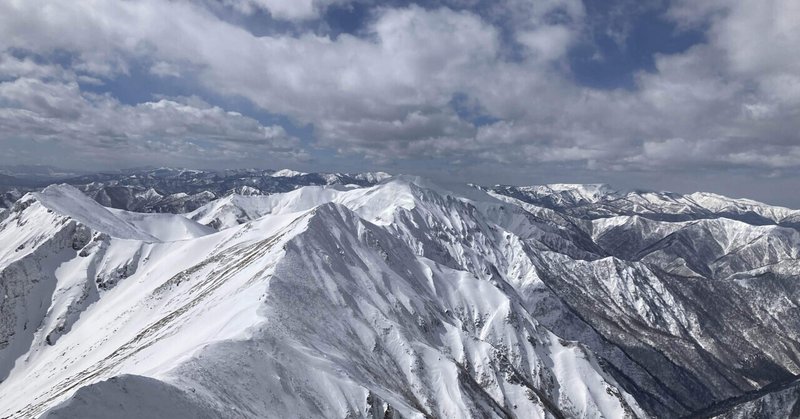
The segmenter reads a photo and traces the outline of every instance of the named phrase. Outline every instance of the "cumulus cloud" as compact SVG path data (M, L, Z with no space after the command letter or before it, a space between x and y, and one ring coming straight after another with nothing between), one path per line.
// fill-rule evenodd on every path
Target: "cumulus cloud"
M245 14L253 14L257 10L263 10L268 12L273 18L278 19L292 21L302 21L317 18L326 9L334 4L343 4L351 2L353 0L223 0L223 3Z
M60 81L48 82L33 78L23 77L0 83L0 100L4 106L0 110L0 124L3 128L2 141L15 142L32 142L51 146L59 150L71 150L73 157L99 159L96 163L113 166L117 160L140 165L160 161L181 161L207 165L219 161L252 160L254 155L268 156L273 161L303 161L309 157L299 148L299 140L288 135L281 126L264 126L254 119L210 105L195 98L181 98L165 99L133 105L126 105L107 95L99 95L82 92L75 81Z
M151 74L161 77L180 77L181 75L180 71L178 66L164 61L158 61L151 66L149 70Z
M704 28L705 40L683 52L656 56L654 69L637 73L632 88L605 90L578 85L570 73L568 54L586 32L591 19L580 0L470 2L441 0L436 6L371 7L368 19L356 34L325 35L313 30L258 35L194 2L155 0L116 2L89 0L69 2L29 0L0 3L0 70L3 135L41 139L69 138L87 148L115 145L165 150L192 143L195 158L219 152L232 157L254 144L265 153L303 158L317 147L336 150L339 156L360 156L381 164L436 158L459 162L502 163L517 170L563 165L594 172L717 170L741 168L754 170L799 169L800 95L800 56L792 53L800 36L800 6L795 0L675 1L664 16L684 28ZM127 105L110 96L87 93L79 87L92 80L102 83L130 73L134 63L148 62L148 73L161 78L181 78L190 73L199 88L224 97L243 98L259 108L313 128L309 146L276 128L208 104L194 105L168 100ZM226 4L244 15L266 10L276 19L303 21L319 18L336 1L226 0ZM453 103L465 96L484 118L465 115ZM43 64L31 57L68 56L68 65ZM616 30L624 40L627 28Z

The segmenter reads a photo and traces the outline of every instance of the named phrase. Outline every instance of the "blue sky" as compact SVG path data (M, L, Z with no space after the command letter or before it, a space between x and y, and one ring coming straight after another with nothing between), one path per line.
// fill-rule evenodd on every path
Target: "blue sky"
M121 3L97 0L55 1L33 0L0 4L0 143L5 149L0 164L49 164L68 168L101 169L147 165L165 165L203 168L262 167L325 171L383 170L424 175L443 182L464 181L483 183L608 182L617 187L713 191L800 207L800 202L785 191L798 189L800 154L800 58L790 52L800 47L800 6L793 0L634 1L630 0L441 0L432 2L349 0L211 0L199 1L135 0Z
M634 75L640 71L655 72L655 54L671 54L682 53L694 45L705 42L704 32L698 28L680 28L677 22L668 18L668 3L659 1L623 2L592 0L583 2L593 22L589 27L586 41L572 49L569 54L570 66L578 83L589 86L604 89L623 88L630 89L634 88Z

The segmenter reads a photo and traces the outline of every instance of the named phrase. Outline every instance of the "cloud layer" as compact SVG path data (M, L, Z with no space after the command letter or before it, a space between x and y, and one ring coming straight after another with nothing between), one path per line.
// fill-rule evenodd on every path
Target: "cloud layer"
M759 176L792 176L800 167L800 55L791 52L800 47L800 3L793 0L675 1L667 6L660 17L680 30L700 30L705 39L678 53L654 55L654 68L637 70L630 88L602 89L577 83L569 56L577 47L592 43L587 34L596 22L578 0L439 1L434 4L393 3L383 4L352 0L226 0L221 3L155 0L116 2L96 0L71 1L12 0L0 3L0 141L46 141L89 154L140 153L142 162L171 155L175 164L223 165L256 159L298 164L331 149L330 165L338 159L362 159L369 164L437 170L420 162L435 160L442 170L467 172L477 164L496 165L503 172L564 168L589 173L667 173L744 171ZM155 90L151 102L126 103L102 87L145 66L149 77L193 84L199 95L244 100L260 112L281 116L296 126L311 126L310 138L297 139L283 128L206 103L208 99L163 97ZM332 34L324 29L327 12L361 7L368 12L357 32ZM261 34L245 21L261 15L292 29ZM605 30L621 44L630 33L619 19Z

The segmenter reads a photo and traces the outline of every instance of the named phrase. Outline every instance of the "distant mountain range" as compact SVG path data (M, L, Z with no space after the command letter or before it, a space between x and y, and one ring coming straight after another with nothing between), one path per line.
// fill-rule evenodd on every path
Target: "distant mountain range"
M167 168L132 169L108 173L96 173L64 177L42 177L41 171L29 178L0 175L0 208L7 208L25 192L39 190L52 183L63 183L75 186L104 206L138 212L178 213L191 211L217 198L233 194L258 195L287 192L301 186L318 185L351 184L361 186L374 184L388 177L385 173L364 173L354 174L332 173L304 173L288 170L266 170L248 169L217 171L209 171ZM54 168L50 172L59 173Z
M122 173L81 175L30 193L35 186L9 185L0 219L0 401L0 417L96 418L107 417L227 418L231 417L642 418L709 417L732 418L799 417L800 401L800 211L706 193L618 192L605 185L465 186L453 192L420 178L375 173L329 174L249 170L216 172L149 168Z

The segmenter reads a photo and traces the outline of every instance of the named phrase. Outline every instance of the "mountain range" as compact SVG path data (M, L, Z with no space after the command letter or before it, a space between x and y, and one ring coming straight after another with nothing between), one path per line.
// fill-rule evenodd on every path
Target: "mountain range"
M619 192L605 185L478 186L443 188L422 178L384 174L311 174L289 171L202 171L157 169L71 177L60 184L8 186L0 219L0 417L96 418L113 417L227 418L231 417L452 418L645 418L702 417L745 418L797 417L800 413L800 211L707 193Z

